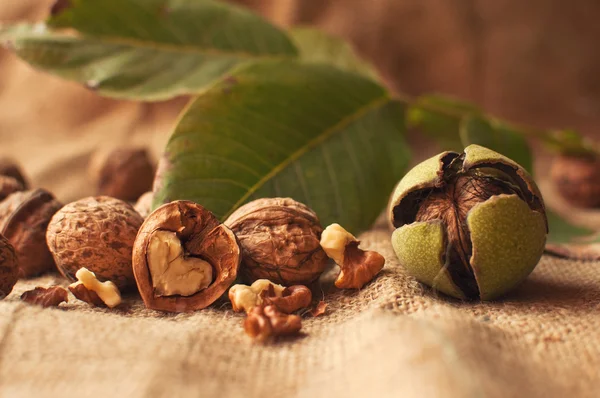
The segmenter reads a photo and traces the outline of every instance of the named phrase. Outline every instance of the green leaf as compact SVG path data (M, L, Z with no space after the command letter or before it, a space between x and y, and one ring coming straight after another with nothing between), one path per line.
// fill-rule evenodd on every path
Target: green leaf
M34 66L68 79L83 83L104 95L126 99L160 100L184 94L196 93L212 81L238 65L262 59L289 57L297 57L297 50L286 34L254 14L242 8L224 2L207 0L184 1L179 0L71 0L72 6L50 19L47 25L25 25L6 27L0 31L0 39L15 51L17 55Z
M549 226L549 233L547 239L547 243L558 244L564 244L573 243L579 240L591 237L595 232L595 231L579 226L577 226L569 222L551 210L547 209L546 213L547 215Z
M480 114L482 111L473 104L450 97L436 94L420 96L412 103L407 112L407 123L409 127L418 128L437 142L443 149L448 150L462 151L463 147L459 134L460 122L463 118L471 114Z
M369 80L325 65L311 65L287 61L255 63L226 77L198 97L185 112L169 141L159 169L154 205L178 199L193 200L205 206L223 220L240 205L257 198L289 196L308 205L316 211L324 225L337 221L355 233L369 227L385 206L389 194L406 170L409 154L402 132L404 115L402 105L392 100L383 88Z
M310 63L322 63L331 65L347 71L356 73L376 81L381 80L377 72L373 66L358 56L350 44L342 39L328 34L321 30L309 27L294 27L288 32L299 51L301 60Z
M491 149L508 157L518 163L530 173L533 173L533 160L531 151L529 146L523 135L512 129L498 122L490 120L478 115L470 115L463 119L460 126L460 136L463 146L467 146L473 144L477 144Z

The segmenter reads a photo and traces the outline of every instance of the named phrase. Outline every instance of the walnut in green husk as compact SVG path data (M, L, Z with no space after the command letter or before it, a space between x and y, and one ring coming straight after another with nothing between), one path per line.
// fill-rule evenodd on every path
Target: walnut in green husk
M436 290L457 298L490 300L498 297L512 289L527 277L537 264L543 252L548 230L544 204L540 191L531 176L515 162L482 146L470 145L463 153L445 152L423 162L408 172L395 189L390 202L389 211L390 220L395 229L392 238L392 244L401 264L419 281L432 287Z

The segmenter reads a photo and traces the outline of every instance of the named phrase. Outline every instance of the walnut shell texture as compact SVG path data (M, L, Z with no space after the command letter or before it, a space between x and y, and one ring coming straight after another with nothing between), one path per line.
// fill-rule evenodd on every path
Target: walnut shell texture
M222 296L235 281L241 260L241 250L238 242L232 231L220 222L215 216L202 206L190 201L175 201L161 206L148 216L141 228L136 239L133 254L133 269L137 285L143 300L147 308L163 311L174 312L186 312L198 310L206 307ZM156 231L168 231L175 232L180 240L186 256L200 258L208 262L213 268L213 281L208 287L188 296L177 295L163 296L155 294L147 257L151 254L148 249L151 238Z
M7 239L2 235L0 235L0 299L2 299L8 295L12 290L18 279L18 262L16 253L13 247Z
M19 259L19 278L28 278L53 269L54 261L46 243L45 235L47 227L52 217L62 206L50 192L41 189L30 191L17 192L10 195L0 203L0 231L13 245Z
M96 274L99 280L105 281L110 280L122 290L126 289L134 285L134 280L131 260L134 240L143 220L141 216L127 203L118 199L104 196L98 197L88 197L66 205L54 215L48 227L46 238L50 249L60 272L70 280L75 280L75 274L81 267L85 267Z
M319 278L328 263L328 259L320 244L320 237L323 229L316 214L305 205L290 198L266 198L253 201L239 208L224 223L233 230L240 242L243 253L241 272L248 281L252 282L258 279L267 279L275 283L291 286L301 284L308 284Z

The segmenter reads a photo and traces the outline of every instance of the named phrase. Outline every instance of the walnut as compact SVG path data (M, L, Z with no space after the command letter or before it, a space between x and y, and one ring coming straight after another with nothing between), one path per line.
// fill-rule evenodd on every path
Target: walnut
M250 286L239 284L232 286L229 291L229 297L234 311L239 312L243 311L248 312L254 307L261 304L270 305L274 305L281 311L285 313L291 313L309 306L312 300L312 292L306 287L301 285L286 287L273 283L265 279L259 279Z
M338 224L332 224L323 231L321 238L321 245L328 256L334 260L340 267L341 271L335 282L336 287L350 289L354 288L359 289L372 280L377 273L382 269L385 263L384 257L378 253L373 251L364 251L359 248L360 241Z
M133 269L137 285L145 305L151 309L173 312L193 311L204 308L216 301L235 281L241 258L241 250L233 232L218 221L214 215L198 204L187 201L176 201L161 206L148 217L141 227L135 242L133 256Z
M312 300L312 293L308 287L301 285L297 285L288 287L283 290L280 295L276 294L272 284L267 290L261 292L260 296L265 305L273 305L281 312L289 314L309 306Z
M0 231L11 243L14 247L19 261L19 278L31 277L50 270L54 268L54 262L45 240L46 229L52 217L62 206L50 193L41 189L13 193L0 203Z
M580 156L572 155L561 155L556 157L553 162L550 173L553 182L558 192L570 203L576 206L587 208L600 207L600 155L593 155L589 154Z
M0 176L5 176L14 178L23 187L22 189L26 190L30 187L20 168L14 160L9 158L0 158Z
M68 302L68 292L62 286L54 286L47 288L39 287L25 292L21 295L21 299L29 304L40 305L45 308L53 306L56 307L63 302Z
M18 261L16 253L13 247L10 243L4 236L0 234L0 299L5 298L12 290L18 279Z
M327 264L327 257L319 245L319 241L322 229L316 214L304 204L297 202L290 198L267 198L253 201L237 209L224 223L234 231L242 246L243 256L241 272L247 280L267 279L276 283L289 286L299 284L309 284L319 278Z
M228 294L230 300L234 311L237 312L248 311L263 302L261 295L261 293L269 289L272 291L272 295L277 296L281 296L285 287L277 284L274 284L270 281L266 279L257 280L249 286L241 284L237 284L231 287Z
M113 281L119 289L124 290L135 284L132 267L132 251L136 235L143 221L142 217L127 203L117 199L101 196L85 198L67 205L54 215L48 227L46 239L59 270L68 279L75 280L76 272L84 265L100 279Z
M273 305L260 305L252 308L248 313L247 317L244 322L244 328L247 335L258 341L265 341L278 336L294 335L300 331L302 326L301 319L298 315L291 315L282 313Z
M145 220L152 211L153 192L149 191L140 196L134 206L135 209Z
M152 188L152 184L154 179L154 165L147 151L141 148L120 148L115 150L105 151L99 151L92 157L88 171L92 180L96 182L97 186L97 195L104 195L114 197L126 201L135 201L143 194Z
M104 305L112 309L121 303L121 297L119 289L112 281L99 282L95 274L86 268L81 268L76 273L77 282L69 285L69 289L75 297L90 304L97 306L102 306Z
M25 187L19 181L12 177L0 175L0 201L3 200L11 194L16 192L23 191Z

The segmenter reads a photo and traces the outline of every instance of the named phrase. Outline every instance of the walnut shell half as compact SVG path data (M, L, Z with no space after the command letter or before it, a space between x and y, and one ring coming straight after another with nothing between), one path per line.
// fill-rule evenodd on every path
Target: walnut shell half
M84 266L96 274L99 280L104 281L109 280L115 283L119 289L123 290L134 285L133 273L131 260L133 245L137 232L143 221L142 217L126 202L110 197L102 196L98 197L88 197L66 205L54 215L48 227L46 238L50 249L60 272L69 279L74 281L76 272Z
M235 281L241 260L241 250L238 242L232 231L224 225L209 211L196 203L188 201L176 201L161 206L148 216L141 228L136 239L133 254L133 269L137 285L146 307L157 310L173 312L186 312L202 309L216 301Z
M224 223L234 231L243 249L243 259L241 271L249 283L259 279L265 279L288 286L309 284L319 278L327 265L328 259L320 244L320 237L323 229L316 214L305 205L290 198L266 198L253 201L237 209Z
M62 204L56 200L52 194L42 189L30 191L17 192L10 195L0 203L0 231L13 245L19 259L19 278L31 277L50 270L54 268L54 261L45 240L46 229L53 215L61 208Z

